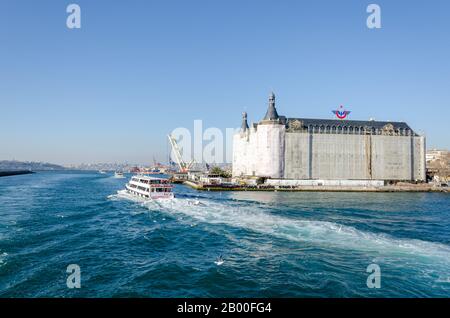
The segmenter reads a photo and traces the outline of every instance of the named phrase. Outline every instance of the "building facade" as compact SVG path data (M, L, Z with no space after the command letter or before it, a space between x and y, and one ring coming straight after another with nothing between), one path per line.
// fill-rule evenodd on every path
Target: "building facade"
M249 127L246 113L243 114L241 130L233 136L233 177L257 176L262 177L301 180L305 179L344 180L379 180L424 181L426 177L425 160L425 137L417 135L405 122L393 122L291 118L279 116L275 104L275 96L272 92L269 98L269 105L265 116L260 122Z

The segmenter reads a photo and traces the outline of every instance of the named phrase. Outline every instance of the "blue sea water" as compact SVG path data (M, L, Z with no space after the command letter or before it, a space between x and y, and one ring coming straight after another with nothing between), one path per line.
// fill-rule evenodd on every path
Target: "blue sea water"
M118 179L93 172L43 172L35 174L0 178L0 297L450 297L450 195L437 193L351 193L199 192L181 185L175 186L176 200L144 204L114 196L117 190L123 189L127 179ZM81 267L81 289L69 289L66 284L67 276L66 269L70 263ZM381 288L368 288L366 283L369 273L365 271L370 264L377 264L381 271ZM221 253L225 261L220 267L214 262Z

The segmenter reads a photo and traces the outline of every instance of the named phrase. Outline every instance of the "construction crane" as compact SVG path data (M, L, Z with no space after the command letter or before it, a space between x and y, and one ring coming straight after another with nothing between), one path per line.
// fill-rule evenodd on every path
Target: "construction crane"
M191 160L188 164L184 161L181 155L181 153L177 143L174 137L168 134L168 138L173 150L174 154L175 154L175 158L180 169L180 172L185 173L187 173L192 167L195 161Z

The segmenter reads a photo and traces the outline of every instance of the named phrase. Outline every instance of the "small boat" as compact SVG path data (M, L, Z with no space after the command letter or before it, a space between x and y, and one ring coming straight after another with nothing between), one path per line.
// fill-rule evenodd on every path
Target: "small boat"
M144 169L140 171L140 174L145 175L150 175L161 174L161 170L157 168L152 168L150 169Z
M114 175L114 178L125 178L124 174L123 173L123 172L116 171Z
M151 177L142 175L138 175L132 177L130 181L126 185L126 190L122 190L118 192L120 194L124 192L133 196L148 199L171 199L175 197L172 191L173 186L168 179Z
M101 174L105 174L108 173L104 170L99 170L98 172Z

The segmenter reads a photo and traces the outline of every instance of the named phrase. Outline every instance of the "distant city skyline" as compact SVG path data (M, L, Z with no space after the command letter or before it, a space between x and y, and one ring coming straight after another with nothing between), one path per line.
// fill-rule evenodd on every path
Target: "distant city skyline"
M0 14L0 40L3 48L0 52L0 160L39 161L65 165L87 163L123 163L152 164L154 156L159 162L167 162L168 143L166 135L180 126L193 131L194 120L202 120L203 128L216 127L222 130L240 127L242 111L247 111L249 123L261 121L266 111L269 92L276 92L278 113L287 117L320 118L333 118L332 111L342 106L350 112L348 119L405 121L417 132L426 135L427 148L450 149L448 122L450 115L450 52L448 15L450 2L441 0L424 3L405 1L375 1L381 7L382 29L368 29L366 8L371 2L355 0L347 1L214 1L132 1L128 2L72 1L81 7L81 29L67 29L66 22L68 1L42 1L38 3L16 0L4 2Z

